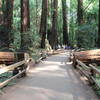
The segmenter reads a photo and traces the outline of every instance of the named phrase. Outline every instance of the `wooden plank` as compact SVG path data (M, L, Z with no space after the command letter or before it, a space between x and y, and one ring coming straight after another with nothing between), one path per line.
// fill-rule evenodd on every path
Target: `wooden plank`
M6 57L10 58L14 58L14 52L0 52L0 58L5 58Z
M24 71L20 72L16 75L5 81L1 83L0 84L0 88L3 88L5 86L11 81L19 76L25 72L26 72L26 70L22 70Z
M95 72L100 75L100 70L96 68L96 67L91 64L89 64L90 68L94 70L94 72Z
M98 84L94 77L91 77L92 81L96 84L97 88L98 86L100 90L100 84Z
M0 74L2 74L9 71L13 70L19 66L23 65L24 63L25 65L25 60L19 62L8 66L0 69Z
M79 65L80 65L85 69L91 69L81 61L80 60L76 60Z
M74 57L73 60L74 58L82 61L83 62L99 62L100 60L100 49L95 49L97 50L89 50L85 51L75 52L73 54Z
M25 52L0 52L0 64L13 64L14 62L18 62L24 60L25 60Z
M11 59L14 60L14 53L12 52L0 52L0 60L5 59L9 59L7 60Z
M75 66L77 67L80 72L81 70L81 72L86 78L90 79L89 73L88 75L84 70L81 69L79 65Z

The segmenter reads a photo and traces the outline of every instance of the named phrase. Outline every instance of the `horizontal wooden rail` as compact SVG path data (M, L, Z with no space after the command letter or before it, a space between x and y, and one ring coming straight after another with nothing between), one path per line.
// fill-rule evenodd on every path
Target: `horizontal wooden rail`
M2 64L8 64L8 65L9 66L7 66L0 68L0 75L1 75L0 79L4 78L3 77L2 75L7 72L11 72L11 77L8 79L7 79L4 81L0 83L0 88L2 88L7 85L8 85L8 83L19 76L22 77L26 76L26 74L27 66L30 60L29 54L27 53L13 52L1 52L0 55L1 53L0 57L1 57L0 61L2 61ZM13 63L10 63L9 62L12 61ZM18 63L16 63L13 62L16 61ZM5 63L6 62L8 61L8 62L9 63ZM11 64L10 66L9 64ZM10 59L11 58L13 59Z
M25 65L25 60L24 60L22 61L21 61L17 63L10 65L1 69L0 70L0 74L2 74L9 71L13 70L19 66L23 65L24 63Z
M78 64L82 66L83 68L90 69L88 66L81 61L80 60L76 60Z
M81 71L82 74L86 77L87 77L87 79L91 82L96 84L96 87L97 85L100 89L100 85L97 81L96 78L96 74L100 75L100 70L96 68L96 67L91 64L88 65L90 66L88 66L81 61L80 60L76 60L77 63L76 68Z
M100 70L96 68L96 67L91 64L88 65L91 67L91 68L95 73L100 75Z
M97 82L94 77L91 77L91 78L98 88L100 89L100 84L98 83Z
M26 61L24 60L22 61L21 61L17 63L10 65L1 69L0 70L0 75L6 72L12 71L16 68L26 63ZM23 69L22 71L17 74L13 76L9 79L8 79L5 81L1 83L0 84L0 88L3 88L5 86L11 81L21 75L21 74L26 73L26 69Z
M81 69L79 65L77 65L78 70L86 77L89 79L89 74L88 74L83 70Z
M16 78L20 75L26 72L26 70L22 70L24 71L20 72L16 75L5 81L1 83L0 84L0 88L3 88L5 86L11 81Z

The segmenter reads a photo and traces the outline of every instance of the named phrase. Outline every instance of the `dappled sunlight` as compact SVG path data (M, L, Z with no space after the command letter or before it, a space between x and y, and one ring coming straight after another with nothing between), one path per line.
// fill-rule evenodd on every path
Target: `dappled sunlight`
M70 55L70 53L62 53L59 55L55 55L55 57L65 57Z
M52 65L50 64L54 65L58 65L57 66L61 65L65 65L66 62L62 60L62 61L59 62L47 61L42 62L47 65L48 68L48 64Z
M72 65L73 62L66 62L67 65Z
M49 66L42 68L44 67L38 68L35 69L38 70L45 70L43 71L48 70L58 70L59 68L60 67L56 65L52 65L50 66L49 64Z
M48 71L52 71L63 70L57 65L49 65L45 67L38 67L34 69L29 71L31 73L35 73L40 72L44 71L42 72Z
M89 87L85 84L84 83L84 78L79 76L79 74L74 70L73 70L72 66L72 62L69 62L67 56L66 58L66 54L59 54L59 58L58 56L53 56L49 57L45 60L41 62L34 67L29 70L27 77L23 80L22 80L20 84L16 84L11 90L13 92L8 91L9 97L11 100L16 100L13 98L17 98L19 97L24 100L95 100L91 94L92 93L89 89ZM5 100L6 96L5 96L0 100ZM89 91L85 91L87 90L87 87Z
M53 64L58 64L59 66L60 62L56 62L50 61L45 61L42 63L46 64L50 64L53 63L51 64L55 63Z
M57 57L57 59L56 59L56 56L54 56L55 57L55 59L51 59L51 58L46 59L45 61L43 61L40 64L38 64L38 66L35 69L32 69L29 71L30 73L46 72L46 71L58 71L58 70L63 70L61 67L62 66L66 65L66 62L64 60L66 59L66 55L64 55L65 57L62 57L63 55L61 55L61 57ZM58 60L60 60L59 62ZM59 59L57 60L57 59ZM55 60L55 61L54 60Z

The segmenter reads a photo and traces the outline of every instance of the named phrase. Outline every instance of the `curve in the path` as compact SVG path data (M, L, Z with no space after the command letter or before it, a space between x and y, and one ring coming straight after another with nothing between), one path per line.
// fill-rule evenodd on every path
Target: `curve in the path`
M80 77L80 75L75 71L71 65L71 64L68 60L69 53L67 52L65 53L64 53L52 56L47 58L47 59L43 61L34 68L32 68L29 72L29 76L24 79L23 79L16 84L16 85L6 88L5 93L1 95L0 96L0 100L99 100L96 96L94 92L88 85L84 80L84 78Z

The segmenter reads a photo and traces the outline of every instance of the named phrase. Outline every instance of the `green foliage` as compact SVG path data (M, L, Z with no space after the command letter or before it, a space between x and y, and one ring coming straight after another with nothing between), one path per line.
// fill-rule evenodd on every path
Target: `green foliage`
M71 46L74 46L75 45L76 47L77 43L80 47L88 49L88 48L92 48L96 47L96 45L98 34L98 8L99 0L92 0L94 1L88 0L84 0L83 3L84 18L84 22L83 25L79 26L77 24L77 3L75 1L77 0L71 0L74 2L71 2L70 13L71 17L70 15L70 20L69 37Z
M98 30L97 29L95 24L93 23L89 24L89 23L85 24L81 25L83 26L78 27L77 33L76 37L77 35L76 39L77 37L77 41L80 47L84 48L88 48L86 49L91 48L95 47L96 44L97 34L96 34Z
M14 41L11 45L11 49L14 51L16 51L20 49L21 42L21 38L20 35L21 35L20 31L16 30L12 30L12 32L14 36Z

